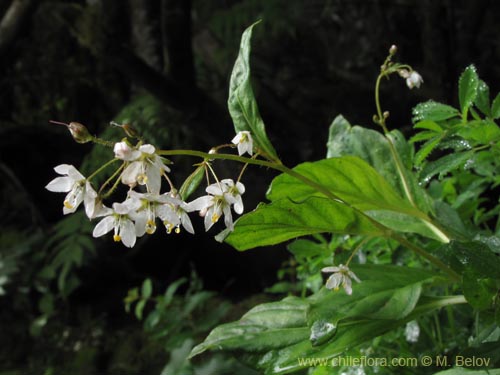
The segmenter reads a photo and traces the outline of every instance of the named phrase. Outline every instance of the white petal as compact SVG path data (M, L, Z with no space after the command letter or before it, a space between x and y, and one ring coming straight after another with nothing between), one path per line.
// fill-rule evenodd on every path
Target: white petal
M186 231L192 234L194 234L195 233L192 223L188 214L184 212L182 212L180 217L182 225Z
M68 176L74 180L74 181L78 181L85 180L85 178L74 166L70 165L68 169Z
M123 218L120 224L121 225L119 233L122 243L126 246L130 248L134 246L136 242L135 226L134 225L132 221Z
M152 164L148 164L146 168L147 183L146 183L149 192L154 194L158 194L160 193L161 185L161 174L160 170L153 165Z
M71 178L67 177L57 177L50 182L44 187L48 190L54 192L68 192L73 188L74 182Z
M116 203L118 202L113 203L113 209L117 214L124 215L128 214L130 211L129 205L125 203L126 201L122 203Z
M351 295L352 293L352 284L351 280L347 277L345 277L342 285L346 293L346 294Z
M155 152L155 147L153 145L149 144L147 144L140 146L139 149L140 152L148 154L154 154Z
M107 216L99 222L96 226L93 231L93 237L99 237L109 232L114 228L115 222L115 218L112 216Z
M125 169L122 174L122 183L132 187L136 185L137 183L137 178L140 173L142 173L142 162L136 161L128 165Z
M186 204L186 209L184 209L188 212L196 211L200 211L213 205L213 198L214 197L206 195L208 196L203 196L196 199Z
M328 279L326 283L326 288L329 289L338 289L341 283L342 279L342 275L338 273L333 273Z
M241 195L245 193L245 187L243 183L239 182L237 182L236 185L236 187L240 195Z
M204 218L204 221L205 229L208 233L208 230L212 227L215 222L212 221L212 219L214 212L213 205L207 212Z
M64 175L68 175L71 168L75 169L75 167L71 165L67 164L62 164L55 167L54 168L55 171L59 174Z
M137 237L141 237L145 234L146 230L147 218L147 211L143 210L136 213L129 215L134 219L135 223L135 233Z
M330 267L325 267L320 271L327 273L332 273L339 272L339 267L333 266L328 266Z
M234 229L231 211L229 207L230 206L224 206L223 210L224 214L224 221L227 228L232 231Z
M223 192L227 190L227 186L223 184L211 184L204 190L208 193L212 195L219 195L219 196L223 194Z
M234 138L233 138L231 142L236 145L239 144L239 143L242 138L242 132L238 132Z
M244 210L244 207L242 199L240 195L239 195L235 197L236 201L234 204L234 211L239 214L242 214Z

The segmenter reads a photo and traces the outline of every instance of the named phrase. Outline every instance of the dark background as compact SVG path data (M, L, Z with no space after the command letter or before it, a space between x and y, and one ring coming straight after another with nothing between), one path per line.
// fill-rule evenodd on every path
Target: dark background
M329 123L340 112L352 123L369 126L374 112L373 89L378 70L392 44L398 45L397 60L410 64L425 78L423 87L409 91L402 80L395 78L382 84L382 106L391 113L388 128L398 128L407 134L411 129L411 106L431 98L456 105L456 83L460 72L472 62L495 95L500 83L500 5L497 1L410 0L322 1L272 0L208 1L184 0L140 1L0 0L0 101L1 251L5 260L22 239L24 249L0 299L6 339L16 337L13 363L22 362L35 345L23 329L38 314L37 302L43 292L35 287L38 269L53 255L44 245L55 232L54 226L62 219L62 195L48 192L43 188L54 176L53 166L64 163L72 164L89 174L99 162L99 153L90 146L76 144L64 127L49 124L48 120L83 122L91 132L116 141L124 136L107 125L111 120L127 119L158 147L206 150L235 136L226 106L229 78L243 30L257 20L264 21L255 28L251 58L254 90L270 137L282 160L289 166L324 157ZM240 253L211 239L217 229L206 235L198 219L196 236L157 234L141 241L133 250L114 244L109 236L93 243L97 252L85 255L82 264L72 269L81 283L57 304L68 324L76 324L72 314L82 306L88 309L88 314L124 326L134 323L124 317L122 300L128 290L150 276L160 288L195 269L207 287L236 303L274 283L277 269L288 258L284 246ZM252 209L263 197L274 172L252 167L244 177L246 210ZM174 158L173 179L180 184L196 160ZM237 169L220 164L221 174L234 177ZM58 289L49 282L44 288ZM20 289L27 297L19 300Z

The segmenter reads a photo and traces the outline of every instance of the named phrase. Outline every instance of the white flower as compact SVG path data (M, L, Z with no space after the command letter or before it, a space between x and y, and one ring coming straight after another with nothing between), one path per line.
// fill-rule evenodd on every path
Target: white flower
M416 71L412 71L406 79L406 83L409 89L415 88L413 87L419 88L422 83L423 83L423 79L421 75L417 72Z
M125 142L117 142L119 143L115 143L114 148L115 157L122 160L128 161L135 160L141 156L140 151L136 150L132 148Z
M113 203L113 209L107 209L105 215L106 217L97 224L93 231L93 237L99 237L109 232L114 228L114 233L113 238L115 242L121 241L126 247L131 247L135 246L137 234L136 227L132 219L138 207L138 200L129 199L122 203Z
M160 218L167 229L167 233L171 233L174 228L176 233L180 232L180 224L190 233L195 233L188 215L184 210L186 203L176 198L174 198L168 193L162 195L149 193L144 194L133 191L129 191L129 197L139 202L137 211L130 214L135 221L136 227L136 233L140 238L144 233L151 234L156 231L156 217Z
M227 189L227 194L231 194L235 201L233 208L236 213L241 214L243 213L244 207L241 195L245 193L245 186L239 181L235 184L232 179L223 179L220 183L226 185Z
M237 134L232 140L233 144L237 145L239 156L243 155L246 151L250 155L252 155L253 151L253 140L250 132L248 131L241 131L237 133Z
M327 279L326 286L327 289L332 289L336 291L341 287L343 287L347 295L352 295L352 283L351 279L353 279L359 283L360 279L346 266L340 264L337 268L336 266L330 267L326 267L322 269L322 272L334 273Z
M84 202L86 214L90 218L94 218L98 211L96 208L96 200L98 195L86 179L73 165L63 164L54 168L55 171L64 177L58 177L52 180L45 188L50 191L55 192L67 192L64 202L63 213L66 214L75 212L79 205Z
M233 181L228 178L217 183L210 185L206 188L207 195L196 199L187 205L187 211L200 211L200 215L204 217L205 230L208 231L219 219L223 214L226 227L230 230L234 230L231 209L231 205L234 205L235 212L239 213L243 213L243 205L241 197L245 190L243 185L239 182L235 185Z
M120 159L130 162L123 172L121 178L123 183L132 187L138 185L146 185L148 192L158 194L160 193L161 183L161 176L166 172L170 172L169 167L165 165L162 158L155 153L155 147L149 144L141 145L137 150L130 148L126 142L120 142L115 144L114 148L115 156Z

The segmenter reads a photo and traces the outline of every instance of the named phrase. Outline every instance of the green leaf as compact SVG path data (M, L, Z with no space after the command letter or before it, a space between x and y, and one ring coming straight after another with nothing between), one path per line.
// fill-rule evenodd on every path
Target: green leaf
M413 122L416 123L425 120L433 121L437 122L460 116L460 112L456 109L450 106L430 100L426 102L417 104L412 110L413 118Z
M411 170L413 163L412 157L413 153L413 148L406 141L399 131L391 131L389 135L398 154L403 163L403 168L402 173L406 181L406 187L402 180L402 177L392 154L389 140L380 133L376 131L358 126L352 126L339 114L335 119L330 127L328 144L327 157L338 157L350 155L359 157L373 167L393 188L401 197L406 196L406 188L408 188L417 206L421 210L426 213L432 211L432 205L430 199L423 188L419 186L418 182Z
M234 124L234 128L236 132L243 131L247 131L251 132L255 145L265 153L270 159L279 160L277 154L267 136L264 123L260 115L251 84L250 65L251 40L253 28L257 23L255 23L245 30L242 36L239 53L231 75L228 103L228 108Z
M442 140L442 136L438 135L430 139L422 145L418 152L416 153L415 158L415 165L418 166L422 164L422 163Z
M190 174L183 183L179 190L179 194L182 200L186 201L189 197L198 187L203 180L205 173L205 169L203 165L199 165L195 170L195 171Z
M298 259L305 259L316 256L321 255L325 255L331 253L327 245L319 243L304 239L300 239L288 245L287 249Z
M470 270L466 270L463 275L462 282L463 293L469 304L474 308L478 310L484 310L490 308L497 291L495 284L492 279L487 279Z
M144 307L145 307L147 300L143 299L139 301L138 301L135 307L135 316L136 316L138 320L142 320Z
M356 285L351 297L342 292L335 292L324 289L308 298L289 297L279 302L267 303L253 308L238 321L222 325L213 330L204 342L193 349L190 356L195 356L207 350L221 350L234 352L244 356L259 370L265 374L278 374L295 372L307 367L307 363L300 363L299 358L333 358L358 345L391 329L402 325L418 316L450 303L454 298L435 299L420 297L421 284L438 281L439 277L428 271L396 266L358 265L354 270L363 282Z
M238 250L245 250L260 246L273 245L297 237L318 233L334 233L353 234L382 235L381 230L360 214L343 204L321 197L311 197L299 203L286 199L282 199L270 204L260 204L257 209L243 216L236 222L235 229L225 240Z
M479 80L478 88L477 92L477 96L474 103L479 110L486 116L490 116L491 112L490 107L490 93L488 85L483 81Z
M500 93L497 95L493 101L491 109L491 115L493 119L497 119L500 118Z
M151 297L152 293L152 284L151 279L147 278L149 279L145 279L142 285L141 291L141 295L143 299L148 299Z
M466 269L471 270L485 278L500 279L500 257L495 254L486 244L478 241L467 241L463 242L453 241L451 243L445 246L445 253L450 263L454 261L461 265L461 269L456 270L462 272Z
M500 129L496 123L490 120L486 119L486 120L475 121L471 121L459 128L457 134L466 139L467 140L472 140L478 142L482 144L489 144L498 141L500 138Z
M443 175L464 165L473 155L473 151L465 151L467 152L456 153L447 155L435 161L428 163L424 168L421 173L421 180L426 183L433 177L438 174Z
M422 120L424 121L420 121L414 125L414 128L417 129L424 129L431 130L437 133L439 133L443 132L443 130L441 126L434 121L430 120Z
M412 214L418 212L412 205L397 194L388 182L368 164L360 158L351 156L345 156L336 158L325 159L315 162L308 162L297 165L293 170L322 186L350 205L362 211L371 210L390 210L403 213ZM282 174L274 179L267 194L268 199L274 201L286 198L299 201L313 195L324 196L315 189L298 179L287 174Z
M469 108L476 99L479 85L479 78L477 74L476 69L474 65L471 65L466 68L462 74L459 79L459 101L461 109L463 114L467 112Z

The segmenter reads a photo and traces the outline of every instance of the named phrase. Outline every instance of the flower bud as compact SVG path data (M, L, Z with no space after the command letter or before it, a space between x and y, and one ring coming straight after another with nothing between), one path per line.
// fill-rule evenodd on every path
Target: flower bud
M389 54L392 56L396 54L397 52L397 47L396 45L392 45L389 50Z
M119 124L113 121L109 123L114 126L121 127L128 137L135 138L139 138L139 133L132 125L128 124Z
M69 124L57 121L50 120L49 122L55 124L62 125L66 126L69 130L74 140L78 143L86 143L92 141L94 138L89 132L87 128L82 124L77 122L73 122L69 123Z
M69 129L72 136L77 143L86 143L92 141L93 137L90 134L88 130L83 124L76 122L72 122L68 125L68 129Z

